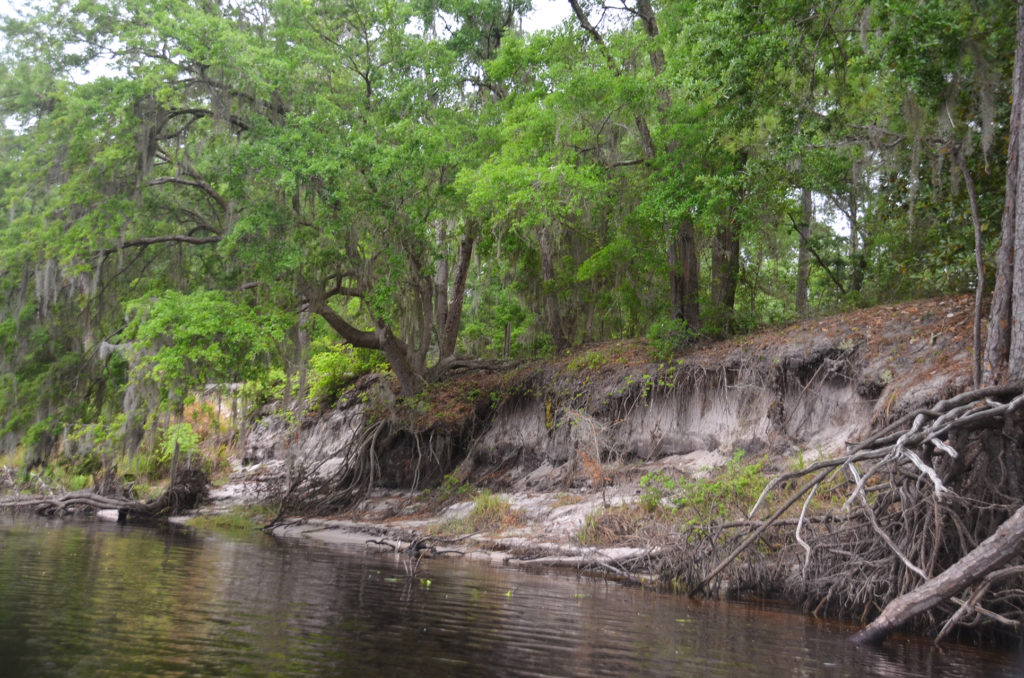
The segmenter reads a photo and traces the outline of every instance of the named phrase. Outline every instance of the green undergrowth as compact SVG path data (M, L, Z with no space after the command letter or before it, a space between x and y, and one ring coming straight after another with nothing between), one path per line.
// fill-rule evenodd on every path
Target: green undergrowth
M435 488L426 489L419 493L417 501L430 510L437 511L453 503L465 501L476 497L480 490L471 484L459 478L452 473L445 476L441 483Z
M744 521L775 474L765 471L766 458L747 460L742 450L737 450L731 461L707 478L674 477L660 470L641 477L641 491L636 503L600 509L588 514L575 539L584 546L605 546L636 543L641 544L685 530L695 529L700 531L711 525ZM817 514L836 509L847 497L849 486L846 478L837 474L823 481L809 503L808 512ZM777 485L766 494L757 517L764 518L790 496L802 478ZM798 453L789 470L798 471L804 468L803 455ZM785 515L798 514L803 504L797 502Z
M277 513L278 508L275 504L259 504L239 505L219 513L200 514L189 519L188 525L196 529L238 533L243 532L251 532L260 528L270 522Z
M492 493L488 490L481 490L474 500L474 505L466 516L459 518L451 518L434 527L431 532L437 535L467 534L480 532L501 530L522 525L526 519L522 511L514 509L506 498Z
M765 459L745 460L744 450L737 450L728 464L707 478L674 477L661 470L644 475L640 482L641 493L636 503L622 506L600 509L588 515L576 536L577 542L589 546L606 546L646 541L677 532L682 529L733 519L742 519L757 500L770 479L764 470Z
M708 478L689 478L685 476L673 478L661 471L643 476L641 483L640 507L650 513L660 510L672 512L686 522L705 522L743 516L757 500L769 479L763 472L765 458L746 463L744 450L737 450L731 459L721 471Z

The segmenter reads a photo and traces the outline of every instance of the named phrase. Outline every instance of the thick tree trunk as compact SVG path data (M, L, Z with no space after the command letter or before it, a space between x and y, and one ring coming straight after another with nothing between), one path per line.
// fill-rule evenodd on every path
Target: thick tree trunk
M436 238L436 246L441 254L438 258L436 263L437 269L434 276L434 311L435 315L434 324L435 330L438 334L439 357L444 357L443 351L440 350L445 338L443 332L447 325L448 305L449 271L448 259L445 255L446 251L446 229L444 223L437 225Z
M1017 252L1016 242L1024 243L1024 211L1019 203L1024 196L1018 187L1022 158L1021 147L1022 143L1021 128L1024 123L1024 4L1019 3L1017 12L1016 49L1012 89L1013 95L1009 126L1009 138L1004 207L1001 226L1001 241L996 260L996 278L990 314L984 360L984 384L994 384L1008 379L1021 379L1024 375L1019 354L1015 362L1010 359L1015 334L1018 355L1024 342L1024 317L1016 320L1015 301L1024 295L1024 272L1019 271L1021 252ZM1016 371L1010 368L1010 362L1015 363Z
M685 219L679 225L668 247L668 259L672 301L673 317L684 320L691 331L699 329L700 322L698 297L699 269L693 224L691 220Z
M810 253L809 242L811 234L811 226L813 222L813 204L811 191L807 188L803 188L801 193L802 213L802 221L798 229L799 241L797 272L796 295L795 303L797 314L803 316L807 314L808 296L808 287L810 264Z
M715 238L712 247L712 280L711 301L713 313L720 319L722 332L728 334L732 332L736 291L738 282L740 245L739 228L736 217L736 208L730 208L716 230ZM742 175L749 158L747 150L741 150L737 156L735 172ZM742 184L736 191L734 199L737 206L745 201L745 188Z
M721 321L721 331L727 334L732 331L732 325L739 267L739 239L736 233L736 222L730 217L721 223L717 229L712 250L712 281L711 302L713 311Z
M382 349L376 333L369 331L360 330L349 323L339 314L335 311L324 301L315 301L310 304L310 311L319 315L344 339L355 347L361 348Z
M375 331L363 331L354 327L324 301L315 301L310 304L310 311L319 315L344 339L356 347L382 350L400 385L402 395L412 396L418 391L423 382L422 374L417 372L414 368L407 345L394 335L391 329L378 322Z
M391 368L399 382L402 395L407 397L414 396L420 389L424 381L423 374L415 369L410 358L407 345L394 335L390 328L378 323L376 333L379 339L380 348L385 355Z

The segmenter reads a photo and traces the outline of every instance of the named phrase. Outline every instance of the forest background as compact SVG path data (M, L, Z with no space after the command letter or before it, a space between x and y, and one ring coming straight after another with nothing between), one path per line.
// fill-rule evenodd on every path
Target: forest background
M513 359L561 354L571 347L615 338L646 337L663 357L688 343L856 306L993 287L1012 145L1011 107L1018 3L998 0L680 0L674 2L566 0L572 16L551 30L522 31L529 0L322 1L318 0L83 0L50 2L5 21L0 80L0 201L0 454L18 456L24 469L55 459L83 476L121 456L194 444L197 434L180 416L196 392L211 384L230 385L255 403L278 399L290 410L328 404L360 373L390 369L400 397L412 397L468 358Z

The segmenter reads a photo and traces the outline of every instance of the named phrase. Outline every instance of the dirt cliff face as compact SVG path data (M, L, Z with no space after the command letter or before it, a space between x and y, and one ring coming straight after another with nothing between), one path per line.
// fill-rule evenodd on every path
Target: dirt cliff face
M455 469L464 480L497 488L541 490L608 484L618 471L660 460L686 473L699 474L730 459L738 449L782 465L798 454L806 460L837 454L872 425L891 420L908 411L969 387L971 299L952 297L867 309L691 348L668 361L653 361L649 347L642 341L613 342L582 348L571 356L503 369L463 373L431 388L414 404L374 403L374 397L358 399L369 404L346 406L305 419L295 427L269 421L254 428L247 445L251 459L288 455L313 458L351 455L357 429L373 422L381 428L374 440L383 469L381 484L396 487L428 483Z
M594 462L619 466L660 460L693 475L728 461L739 450L780 462L799 454L806 460L837 454L875 423L888 421L910 410L968 388L971 301L964 296L869 309L689 349L668 362L651 362L636 343L605 344L580 351L575 358L537 365L493 414L482 434L474 442L465 463L467 476L494 480L519 489L550 489L601 481Z

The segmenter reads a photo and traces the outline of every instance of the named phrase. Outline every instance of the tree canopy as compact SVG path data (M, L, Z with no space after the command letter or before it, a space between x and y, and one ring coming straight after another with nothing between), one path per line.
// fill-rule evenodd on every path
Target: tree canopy
M5 22L0 67L0 168L3 208L0 232L0 452L23 444L41 458L65 430L128 411L148 414L180 407L187 392L208 383L257 381L273 369L292 374L337 344L382 354L406 397L462 359L536 356L607 338L645 336L666 352L700 335L715 337L844 307L992 286L1008 187L1015 182L1013 95L1018 4L997 0L740 0L728 4L709 0L568 0L572 16L551 30L528 34L520 28L529 0L237 0L52 0Z

